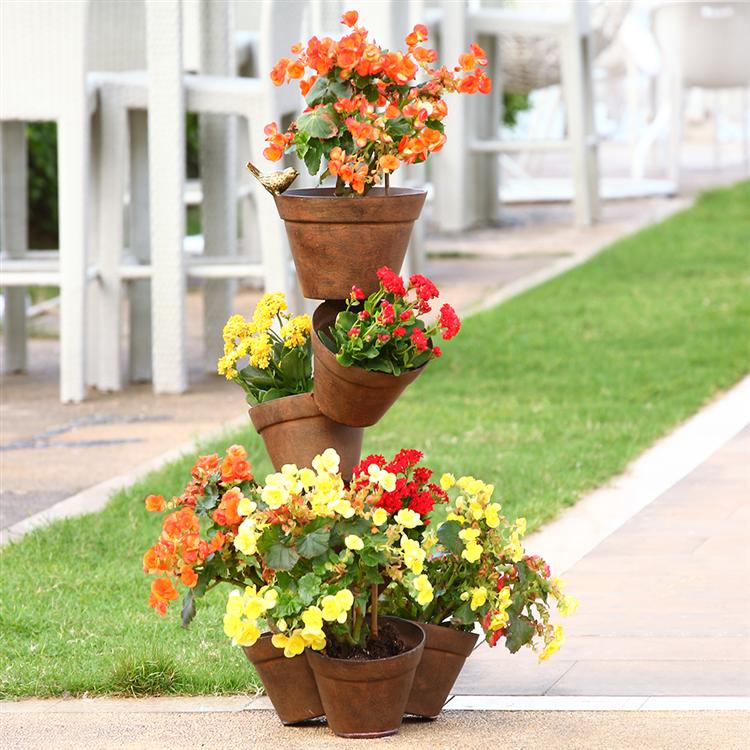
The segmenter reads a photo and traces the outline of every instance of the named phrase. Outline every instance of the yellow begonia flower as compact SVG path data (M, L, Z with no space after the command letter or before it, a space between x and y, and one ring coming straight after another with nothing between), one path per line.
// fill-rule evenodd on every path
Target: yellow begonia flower
M482 545L472 541L467 544L465 549L461 552L461 557L471 563L476 562L480 558L483 551Z
M560 598L557 607L562 616L568 616L575 613L580 603L578 599L569 595L565 595Z
M425 606L431 602L434 597L432 584L431 584L426 575L422 574L415 577L413 581L413 585L417 593L417 603L421 606Z
M321 602L322 608L322 616L325 621L330 622L336 621L343 624L346 620L348 611L351 609L354 599L352 594L347 588L336 593L336 595L328 595L324 597Z
M298 467L294 464L283 464L281 470L282 476L288 479L292 479L296 480L298 472Z
M500 521L499 514L501 507L498 503L490 503L485 509L485 522L489 528L498 528Z
M449 473L444 473L440 479L440 485L442 489L446 491L454 486L456 482L454 475Z
M245 647L254 645L260 636L261 632L255 621L244 620L232 639L234 645L242 646Z
M423 563L426 556L426 552L421 547L418 541L409 539L405 534L401 536L400 545L404 555L404 563L414 574L418 575L422 573L423 569Z
M518 531L519 536L524 536L526 532L527 527L527 523L525 518L521 517L516 520L516 527Z
M396 483L396 475L378 467L376 464L370 464L368 468L368 473L371 484L380 486L384 491L391 492L395 489Z
M478 500L472 500L469 505L469 510L472 516L475 520L479 520L483 517L484 513L484 507Z
M354 534L350 534L345 537L344 541L347 548L354 551L358 551L363 549L364 545L362 538Z
M495 631L503 629L507 624L509 620L509 616L507 612L503 610L494 614L491 619L489 630Z
M257 551L257 543L260 533L256 531L251 527L244 529L241 527L246 523L243 522L238 529L238 533L233 542L234 547L244 554L249 555L254 555Z
M518 532L514 531L511 535L511 539L507 548L507 553L513 562L519 562L523 556L523 548L521 544Z
M372 515L372 523L378 526L384 525L388 519L388 515L387 511L383 508L376 508Z
M337 513L345 519L351 518L355 513L355 511L349 500L339 497L327 503L328 511Z
M555 625L553 638L545 647L540 654L538 658L540 662L545 661L560 649L560 647L564 641L564 633L561 625Z
M324 473L337 474L339 470L340 459L338 453L332 448L327 448L322 454L315 456L312 462L313 469L320 474Z
M323 623L322 611L316 606L310 606L302 615L302 619L305 625L301 632L301 636L305 641L306 645L310 646L313 650L320 650L325 647L326 639L322 629Z
M242 599L242 595L240 591L234 588L229 594L226 607L226 614L239 616L241 614L243 606Z
M298 478L304 489L310 489L315 483L316 474L312 470L308 468L304 468L299 471Z
M302 633L302 629L295 629L291 635L280 633L272 635L272 642L275 647L281 649L283 648L285 657L290 658L302 653L307 645Z
M241 516L248 516L252 513L257 509L257 505L254 501L247 497L243 496L239 502L237 508L237 514Z
M481 533L481 529L471 528L466 529L462 529L458 535L460 539L466 543L474 542L479 537Z
M478 587L471 590L471 595L470 608L474 611L486 603L488 593L486 587Z
M447 514L446 520L454 520L459 522L463 524L467 522L467 520L464 516L451 512Z
M422 520L419 514L412 510L407 508L402 508L395 516L395 521L399 524L406 528L412 529L422 524Z
M274 510L279 508L287 502L289 495L286 489L282 487L270 485L267 484L261 491L261 500L268 505L269 508Z

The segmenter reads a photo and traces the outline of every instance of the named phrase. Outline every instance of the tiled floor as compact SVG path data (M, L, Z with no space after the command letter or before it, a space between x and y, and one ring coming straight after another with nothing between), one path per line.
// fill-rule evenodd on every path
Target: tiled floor
M539 665L530 651L511 656L505 649L480 647L468 661L454 691L459 695L750 696L750 537L750 426L592 550L565 574L567 589L583 602L577 613L566 621L566 644L549 662Z

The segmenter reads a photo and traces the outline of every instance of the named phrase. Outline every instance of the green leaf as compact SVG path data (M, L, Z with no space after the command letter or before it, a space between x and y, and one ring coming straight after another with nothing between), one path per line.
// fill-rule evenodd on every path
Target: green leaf
M300 116L297 120L297 126L299 130L314 138L328 139L336 135L338 131L337 117L332 107L329 105L311 111Z
M453 618L462 624L467 625L474 623L477 620L475 612L471 608L469 602L466 602L453 613Z
M194 601L193 590L189 589L184 598L181 613L182 627L186 629L195 616L196 610Z
M301 157L303 158L310 175L316 175L320 169L323 150L318 141L311 145Z
M214 572L210 569L205 569L199 574L197 584L190 590L194 599L202 597L205 593L207 587L214 577Z
M425 126L429 128L437 131L444 134L444 124L441 120L429 119L425 122Z
M259 403L262 403L270 401L274 399L283 397L289 394L278 388L270 388L269 390L263 391L259 393Z
M309 90L305 100L308 105L312 107L318 104L325 103L332 103L341 98L349 98L353 92L348 82L337 80L332 80L324 76L320 76Z
M521 616L510 619L505 631L506 637L506 646L511 653L515 653L524 645L530 642L535 632L534 626L528 618L524 616Z
M386 560L383 551L378 551L369 547L365 547L360 553L360 557L366 566L371 567L376 567L379 565L385 565Z
M349 330L357 323L358 317L354 312L344 310L338 313L336 320L336 328L348 335Z
M413 126L412 125L409 120L401 116L387 121L387 128L389 135L400 138L402 136L409 133Z
M299 554L308 559L316 557L324 553L328 549L329 545L330 531L325 528L319 528L300 537L297 542L297 547Z
M320 592L320 579L312 572L306 574L299 579L298 590L298 596L300 601L303 606L308 606Z
M212 510L218 505L219 493L218 488L213 484L209 484L205 487L204 494L196 503L196 512L200 515L209 515Z
M461 524L458 521L452 520L444 523L438 530L438 538L445 548L455 554L460 556L464 548L464 544L458 535L462 528Z
M291 570L299 559L299 553L292 547L287 546L279 542L272 545L268 550L265 556L266 565L270 568L276 570Z

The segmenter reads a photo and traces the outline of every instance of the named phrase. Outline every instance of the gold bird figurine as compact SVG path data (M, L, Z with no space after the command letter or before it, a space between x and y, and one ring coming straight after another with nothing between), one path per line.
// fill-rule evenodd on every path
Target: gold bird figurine
M250 172L271 195L279 195L287 190L299 175L296 169L292 167L279 171L264 175L249 161L246 166Z

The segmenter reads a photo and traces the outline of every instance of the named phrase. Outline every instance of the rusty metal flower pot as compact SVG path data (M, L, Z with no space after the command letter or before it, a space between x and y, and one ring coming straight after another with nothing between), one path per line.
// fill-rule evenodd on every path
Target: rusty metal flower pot
M279 471L284 464L296 464L299 468L311 466L313 458L328 448L334 448L340 456L340 473L345 480L350 479L354 466L359 464L364 430L335 422L322 413L316 404L310 392L276 399L253 406L248 412L256 430L261 436L275 469Z
M320 411L336 422L354 427L367 427L377 423L403 392L424 370L426 365L397 376L365 370L354 365L346 367L339 364L335 356L320 339L317 333L321 330L328 331L341 307L336 302L323 302L316 310L313 316L312 346L314 371L313 396Z
M346 299L353 285L361 287L367 295L380 288L376 270L385 265L399 272L405 256L414 223L419 216L426 198L426 191L409 188L390 188L387 197L383 188L372 188L366 196L336 196L331 188L291 189L274 197L279 214L284 221L302 292L307 299Z
M381 618L382 621L389 620L396 626L402 639L410 648L397 656L374 660L334 659L308 649L305 654L313 671L329 726L336 735L351 738L370 738L388 736L398 732L415 673L423 652L425 636L421 627L415 623L395 618Z
M422 659L417 670L411 692L405 709L406 713L432 719L437 718L441 711L466 660L470 656L478 638L478 634L460 631L441 625L418 623L425 632L426 638Z
M247 657L254 666L277 713L283 724L288 725L316 718L324 715L314 676L303 654L290 658L285 657L283 651L273 646L270 633L266 633L252 646L242 648Z

